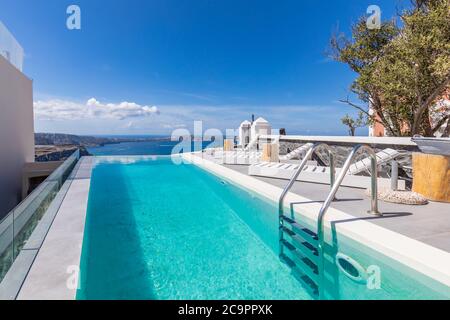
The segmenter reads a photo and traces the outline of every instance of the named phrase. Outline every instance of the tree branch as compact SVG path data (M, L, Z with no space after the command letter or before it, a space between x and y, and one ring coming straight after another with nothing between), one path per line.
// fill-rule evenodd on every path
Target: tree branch
M446 129L444 131L442 137L448 137L446 138L450 137L450 121L447 125Z
M450 115L447 115L445 116L436 124L434 128L431 129L433 134L437 132L445 123L446 121L450 119Z
M414 117L414 121L412 131L412 135L418 134L417 130L418 131L423 114L427 108L429 108L432 103L436 101L436 100L445 90L450 84L450 72L449 72L442 83L438 86L428 98L423 102L415 113Z
M372 98L372 106L377 113L381 120L381 124L388 130L390 134L394 136L399 135L399 131L398 134L395 129L390 123L385 116L381 107L382 103L380 98L376 91L372 89Z
M364 108L357 105L349 101L348 97L346 100L339 100L339 102L348 104L349 105L357 109L362 112L366 115L371 118L373 116L368 112L364 109Z

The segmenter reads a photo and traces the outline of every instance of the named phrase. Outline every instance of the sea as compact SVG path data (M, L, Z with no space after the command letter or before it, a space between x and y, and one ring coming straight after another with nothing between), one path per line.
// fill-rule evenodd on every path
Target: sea
M160 140L136 142L126 142L114 144L107 144L103 146L93 147L87 148L89 153L95 156L126 156L157 155L170 155L174 153L180 153L198 151L202 150L208 147L214 147L218 145L213 142L193 142L189 143L183 142L181 145L179 141L171 141L162 137L150 136L113 136L116 138L154 138ZM110 136L101 136L104 137L112 137Z
M95 156L131 156L135 155L139 156L144 155L171 155L175 149L177 153L199 151L208 147L221 147L222 144L211 142L192 142L191 145L183 143L183 150L178 150L180 149L178 141L170 141L170 138L166 136L133 135L133 136L128 135L122 136L114 135L116 136L105 135L101 136L97 135L96 137L136 139L149 138L156 139L152 141L138 142L127 142L116 144L109 144L97 147L87 148L90 153ZM338 132L316 131L318 132L300 131L291 134L309 135L314 134L314 135L331 136L345 135L345 133ZM360 136L367 136L367 134L364 130L360 130L357 134Z

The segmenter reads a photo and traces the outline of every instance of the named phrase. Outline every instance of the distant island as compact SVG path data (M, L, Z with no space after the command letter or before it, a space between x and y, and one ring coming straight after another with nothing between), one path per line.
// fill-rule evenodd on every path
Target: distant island
M35 144L44 146L52 145L59 146L66 145L70 145L88 147L96 147L103 146L109 144L115 144L129 142L138 142L161 141L169 141L172 139L169 137L107 137L85 136L81 136L68 134L48 133L35 133Z
M165 141L170 141L171 137L111 137L81 136L68 134L50 133L35 133L35 159L37 162L54 161L63 161L79 148L82 156L89 156L90 154L86 148L99 147L111 144L115 144L133 142Z

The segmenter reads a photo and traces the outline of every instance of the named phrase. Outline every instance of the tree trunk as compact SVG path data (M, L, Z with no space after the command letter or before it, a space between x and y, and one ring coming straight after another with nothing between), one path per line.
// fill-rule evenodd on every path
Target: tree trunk
M446 129L445 129L443 134L442 137L449 138L450 136L450 119L446 127Z

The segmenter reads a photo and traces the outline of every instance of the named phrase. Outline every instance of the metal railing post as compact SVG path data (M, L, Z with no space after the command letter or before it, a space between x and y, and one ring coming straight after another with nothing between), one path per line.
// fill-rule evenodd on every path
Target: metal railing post
M284 238L284 231L283 233L284 221L283 217L284 215L284 202L285 198L290 190L297 180L307 163L311 158L314 153L320 148L324 148L328 151L330 158L330 179L331 187L333 187L335 180L335 172L336 174L335 165L335 157L333 152L329 145L322 143L317 143L311 147L303 159L299 167L283 191L280 197L279 204L279 235L280 247L279 251L281 257L284 253L282 242Z
M391 190L396 191L398 190L398 163L396 160L392 160L391 163Z
M334 154L331 152L329 152L330 158L330 183L331 187L334 186L336 178L336 174L335 159Z
M324 286L324 232L323 223L324 217L337 193L341 185L347 174L347 173L357 154L361 150L367 151L371 158L371 174L372 178L371 183L371 209L368 213L379 216L383 216L378 210L378 169L376 153L371 147L364 145L356 145L349 155L338 177L334 184L330 193L320 209L318 219L317 225L319 244L319 269L320 285ZM323 299L323 290L319 290L320 298Z

